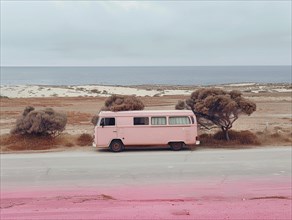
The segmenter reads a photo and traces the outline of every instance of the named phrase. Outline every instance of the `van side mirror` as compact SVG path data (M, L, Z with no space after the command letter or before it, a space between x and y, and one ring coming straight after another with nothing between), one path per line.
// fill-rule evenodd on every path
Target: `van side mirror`
M104 120L102 120L100 124L100 126L104 127L105 123L104 125Z

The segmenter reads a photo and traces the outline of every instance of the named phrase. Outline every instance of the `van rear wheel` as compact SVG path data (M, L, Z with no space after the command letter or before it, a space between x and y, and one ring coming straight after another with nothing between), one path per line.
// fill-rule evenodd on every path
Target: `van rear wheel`
M111 151L116 152L121 152L124 148L124 147L123 143L119 140L113 140L110 145L110 147Z
M170 142L172 143L168 143L170 144L170 148L175 151L177 151L181 150L184 146L185 144L182 142Z

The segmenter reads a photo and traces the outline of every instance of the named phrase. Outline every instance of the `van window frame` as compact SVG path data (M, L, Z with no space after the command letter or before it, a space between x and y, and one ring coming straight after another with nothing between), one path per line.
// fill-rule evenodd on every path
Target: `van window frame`
M195 120L193 116L189 116L191 120L191 124L195 124Z
M116 117L103 117L101 118L100 119L100 120L98 124L98 126L103 127L115 127L116 125ZM102 121L106 119L114 119L114 125L104 125L106 124L102 125L101 126Z
M134 127L137 126L149 126L150 125L150 121L148 116L140 116L142 117L137 116L133 116L132 120L133 118L132 122L134 123L132 124ZM135 124L135 119L137 119L138 118L142 118L147 119L148 124Z
M168 125L171 126L191 126L192 125L192 121L190 117L191 116L185 115L180 115L178 116L169 116L168 119ZM176 118L177 117L183 117L188 118L189 122L188 124L170 124L170 118Z
M151 116L150 123L151 121L151 126L168 126L168 117L166 116ZM165 124L152 124L152 118L165 118Z

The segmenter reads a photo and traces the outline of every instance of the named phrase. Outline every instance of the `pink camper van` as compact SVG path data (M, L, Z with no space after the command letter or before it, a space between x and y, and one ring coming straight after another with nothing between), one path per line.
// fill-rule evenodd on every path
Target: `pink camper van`
M145 146L150 145L170 145L172 150L181 150L185 145L198 144L197 135L197 125L196 118L192 111L188 110L152 110L150 111L122 111L118 112L102 111L99 114L99 119L97 124L95 127L95 134L93 146L96 147L109 147L114 152L122 151L127 146L136 146L141 145Z

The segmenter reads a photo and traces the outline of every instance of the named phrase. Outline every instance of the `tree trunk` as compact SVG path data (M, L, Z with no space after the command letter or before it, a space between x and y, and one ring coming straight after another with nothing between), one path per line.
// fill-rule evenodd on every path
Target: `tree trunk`
M226 140L229 141L230 141L229 135L228 131L229 131L227 128L221 127L222 130Z

